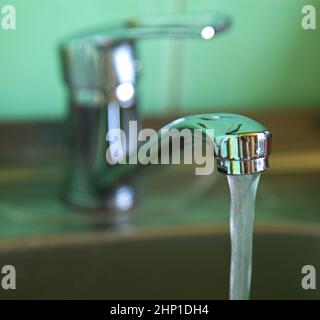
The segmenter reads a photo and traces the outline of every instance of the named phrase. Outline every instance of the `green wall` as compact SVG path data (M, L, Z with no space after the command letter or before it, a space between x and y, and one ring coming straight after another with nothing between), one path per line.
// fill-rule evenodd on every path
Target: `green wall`
M155 14L171 14L187 12L211 12L227 13L234 19L233 30L211 42L153 40L146 41L140 44L141 57L144 65L141 81L142 107L144 114L160 114L171 112L193 112L204 109L234 111L251 108L294 107L304 106L311 107L320 106L320 0L160 0L0 0L0 10L3 4L14 4L17 11L17 29L13 31L0 30L0 120L62 118L66 114L65 89L61 79L60 67L56 48L61 40L72 33L103 24L120 21L128 17ZM301 9L304 4L313 4L318 10L318 21L317 30L307 32L301 28Z

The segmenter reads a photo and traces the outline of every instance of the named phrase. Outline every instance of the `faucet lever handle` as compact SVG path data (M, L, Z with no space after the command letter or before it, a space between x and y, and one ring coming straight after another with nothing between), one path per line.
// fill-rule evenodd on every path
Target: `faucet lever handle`
M140 39L157 38L190 38L210 40L217 34L227 29L230 25L230 18L223 16L209 16L203 17L191 16L190 19L180 19L174 16L174 22L166 20L162 22L141 22L133 20L128 21L121 27L110 28L102 32L98 32L83 36L76 37L66 42L61 46L61 50L65 81L70 88L73 96L79 100L87 98L92 101L97 101L104 100L104 96L109 94L113 95L116 87L122 83L130 83L134 85L136 81L137 69L137 60L135 52L135 41Z

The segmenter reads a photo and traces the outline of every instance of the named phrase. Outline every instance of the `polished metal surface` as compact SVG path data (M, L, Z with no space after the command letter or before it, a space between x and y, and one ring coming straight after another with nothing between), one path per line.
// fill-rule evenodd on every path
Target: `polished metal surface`
M230 18L206 16L201 18L195 17L188 21L179 20L172 22L142 25L137 22L131 22L123 27L112 28L104 32L98 32L85 36L77 37L66 42L61 49L65 80L69 88L71 109L70 116L69 137L70 159L64 195L68 201L79 206L91 208L103 207L113 210L128 210L135 203L136 191L128 176L135 172L138 165L112 165L106 162L105 151L111 146L106 140L106 133L113 129L121 129L128 138L123 148L125 157L130 155L130 140L129 126L130 121L136 121L138 132L141 126L137 109L138 101L136 88L140 65L135 48L136 40L145 38L164 37L195 38L205 40L213 39L217 34L228 29L230 22ZM271 136L265 128L256 122L247 118L235 115L219 114L209 114L183 118L172 123L166 127L180 129L187 128L204 130L214 129L213 145L219 171L228 174L249 174L267 170Z
M193 38L205 40L211 39L230 26L230 18L223 16L202 15L185 18L163 19L159 22L155 20L147 22L129 21L122 26L107 29L103 32L94 32L88 35L75 37L65 42L61 47L61 54L65 81L69 89L70 103L70 109L68 131L68 139L70 154L64 194L68 201L79 206L88 208L105 207L112 210L119 209L118 195L120 190L126 190L125 198L132 204L135 197L135 190L128 181L119 181L123 176L132 171L132 166L112 166L107 164L105 158L105 150L110 146L106 141L106 133L111 129L121 129L127 134L130 121L137 121L138 130L142 127L137 108L138 102L136 87L140 68L140 62L136 53L136 41L147 38L162 37ZM120 200L124 193L120 192ZM127 145L125 152L129 151Z
M228 29L230 25L230 18L223 16L201 15L196 15L188 19L187 17L164 18L160 21L155 23L150 21L140 22L135 20L125 22L122 26L110 27L105 31L99 31L86 35L77 36L65 42L61 47L61 52L64 70L64 78L71 91L72 98L80 104L88 105L89 100L92 106L100 106L99 102L106 104L112 99L119 100L120 104L124 102L116 93L118 87L124 84L135 86L140 69L140 62L136 54L135 44L137 40L152 38L192 38L204 40L209 40L214 38L218 34ZM128 107L128 101L126 101L131 99L125 99Z
M231 175L250 174L265 171L268 167L268 158L271 152L271 134L263 125L247 117L235 114L226 114L204 114L185 117L177 120L166 126L168 128L173 128L182 129L187 128L200 130L212 134L211 138L214 143L214 153L219 171L225 174Z

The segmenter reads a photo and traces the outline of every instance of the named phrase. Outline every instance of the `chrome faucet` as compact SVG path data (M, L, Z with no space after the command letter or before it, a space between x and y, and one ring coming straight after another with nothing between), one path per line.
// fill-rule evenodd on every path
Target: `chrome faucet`
M231 175L236 175L251 174L265 171L269 167L268 158L271 152L271 133L262 125L256 121L247 117L240 115L228 113L222 114L214 113L210 114L204 114L188 116L174 121L165 127L172 129L174 128L182 130L186 128L200 130L213 135L208 138L213 141L214 147L214 155L217 165L218 171L224 174ZM203 137L205 140L207 137Z
M146 25L142 26L137 23L127 23L126 27L110 29L102 33L95 33L85 36L76 37L64 43L61 49L64 77L69 89L70 103L69 127L70 149L69 166L64 194L68 201L76 205L89 208L129 209L119 206L117 199L123 190L122 178L130 176L136 166L128 165L111 165L106 162L105 151L108 146L106 139L107 130L118 128L127 133L130 121L138 121L138 126L141 127L137 107L136 85L140 69L140 62L137 57L135 45L138 39L157 37L170 37L212 39L218 34L228 29L230 25L230 19L223 17L209 18L193 23L168 23L161 25ZM268 157L270 150L271 136L267 129L255 121L242 116L229 114L205 114L178 119L165 127L180 129L189 128L202 130L209 129L215 129L214 137L210 137L214 143L214 151L219 171L225 174L247 174L264 171L268 166ZM126 155L130 152L129 145L125 145ZM126 190L134 191L129 185Z

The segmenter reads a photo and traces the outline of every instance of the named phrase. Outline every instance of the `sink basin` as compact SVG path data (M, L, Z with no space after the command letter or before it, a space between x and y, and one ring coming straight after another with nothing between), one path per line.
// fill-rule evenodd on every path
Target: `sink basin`
M101 299L228 299L230 244L228 228L229 210L229 194L225 176L219 175L195 180L193 168L174 166L170 169L152 171L152 175L146 168L140 182L141 196L133 210L119 216L103 212L86 212L67 205L58 198L59 183L63 174L60 163L52 166L6 167L0 168L0 265L11 264L17 268L17 289L13 291L0 290L0 299L44 298ZM320 269L320 215L317 207L320 183L320 171L295 173L273 170L278 166L272 165L273 169L262 177L257 195L252 290L252 299L310 299L319 297L317 290L303 290L301 286L301 267L311 264Z
M75 235L68 239L48 240L40 246L38 241L26 242L23 249L19 245L10 249L1 248L0 261L15 265L17 273L17 289L13 291L0 291L0 299L134 299L228 299L228 277L230 257L229 236L225 226L209 225L205 227L183 227L172 229L148 229L137 231ZM278 228L257 224L254 243L252 299L310 299L319 297L317 290L303 290L301 286L301 269L303 265L310 264L320 267L320 255L315 253L319 252L320 240L320 229L311 226Z

